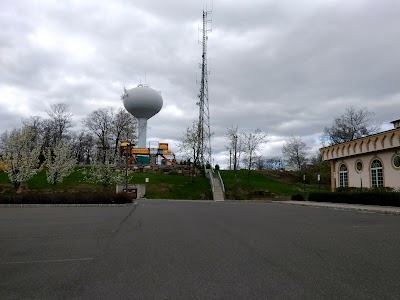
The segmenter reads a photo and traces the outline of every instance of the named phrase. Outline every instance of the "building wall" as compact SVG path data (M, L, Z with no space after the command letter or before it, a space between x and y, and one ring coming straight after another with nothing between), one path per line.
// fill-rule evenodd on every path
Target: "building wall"
M361 178L362 180L362 187L371 188L371 173L370 169L372 161L377 158L382 162L383 180L383 185L386 187L392 187L400 190L400 168L396 168L393 164L393 158L396 154L400 156L400 151L393 149L388 150L382 150L376 153L365 154L361 154L354 156L342 158L334 161L334 175L335 187L339 187L339 169L342 163L347 164L348 183L349 187L361 187ZM356 165L357 161L361 161L363 165L361 172L356 171Z
M400 189L400 168L393 167L393 156L400 153L400 127L396 127L395 129L375 134L351 141L326 147L320 149L323 161L330 161L331 167L331 174L332 192L339 186L339 170L341 163L346 163L348 172L348 187L361 187L361 179L362 181L362 187L371 188L371 173L370 169L372 161L377 157L382 162L383 180L383 186ZM363 162L363 168L360 174L356 169L356 163L359 159Z

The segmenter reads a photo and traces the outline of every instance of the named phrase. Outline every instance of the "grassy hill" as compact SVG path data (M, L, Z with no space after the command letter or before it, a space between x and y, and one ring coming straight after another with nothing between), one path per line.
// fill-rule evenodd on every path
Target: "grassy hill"
M226 170L220 171L222 179L223 179L226 191L226 199L234 199L238 200L245 199L261 199L284 198L289 198L295 194L301 194L307 198L309 192L318 191L318 186L314 185L304 185L301 183L294 182L296 176L292 172L269 171L251 171L249 178L246 170L239 170L237 173L237 188L235 189L234 171ZM323 188L326 190L326 187L320 187Z
M301 194L306 197L309 192L318 190L318 186L304 185L300 183L295 183L295 175L290 172L268 171L261 172L257 171L252 171L249 179L245 170L239 170L237 178L237 188L235 188L234 171L225 170L220 171L224 182L226 191L226 199L236 200L251 199L278 199L289 198L295 194ZM146 185L146 198L151 199L202 199L200 200L212 199L209 181L207 178L203 177L194 178L192 183L190 183L190 178L182 175L173 175L142 173L134 173L129 183L145 184L145 178L149 178L149 182ZM56 186L56 192L102 191L102 186L85 182L83 180L84 174L78 169L60 184ZM45 171L43 170L22 186L22 191L35 193L40 192L51 192L52 186L47 183ZM13 189L8 179L7 174L0 172L0 193L10 194ZM114 191L115 187L113 186L108 189Z
M146 197L150 199L212 199L210 188L209 180L203 177L194 178L192 183L190 183L190 178L182 175L171 175L142 173L134 173L129 183L136 184L145 184L145 178L149 178L149 182L146 185ZM56 192L101 191L103 186L84 182L83 180L84 176L81 171L78 169L56 186ZM22 185L23 192L48 192L52 191L52 186L47 183L45 169L40 172L33 177L33 178ZM11 193L12 186L6 173L0 172L0 193ZM115 185L109 188L109 190L115 191Z

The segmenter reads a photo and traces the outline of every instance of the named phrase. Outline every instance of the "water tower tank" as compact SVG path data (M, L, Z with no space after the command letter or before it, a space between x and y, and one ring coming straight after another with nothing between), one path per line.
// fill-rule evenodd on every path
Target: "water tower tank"
M140 84L138 87L127 90L125 92L122 96L123 103L126 110L138 119L138 148L147 148L146 144L147 126L147 120L152 117L160 111L163 105L163 100L159 92L147 86Z

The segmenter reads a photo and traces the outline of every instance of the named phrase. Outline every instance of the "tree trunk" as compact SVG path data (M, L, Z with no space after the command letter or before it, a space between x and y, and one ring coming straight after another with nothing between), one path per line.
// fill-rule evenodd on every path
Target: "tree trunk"
M13 189L11 197L12 200L14 200L14 197L17 191L21 184L20 182L13 182Z
M247 179L247 183L250 184L250 178L251 166L252 162L251 155L253 154L250 154L248 169Z

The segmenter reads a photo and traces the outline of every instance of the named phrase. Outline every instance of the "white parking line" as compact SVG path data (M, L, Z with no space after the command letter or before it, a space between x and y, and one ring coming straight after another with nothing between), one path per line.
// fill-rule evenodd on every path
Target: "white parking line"
M95 259L93 258L77 258L75 259L65 259L49 260L45 260L29 261L25 261L7 262L0 262L0 265L16 264L20 264L39 263L44 263L61 262L65 262L82 261L86 261Z

